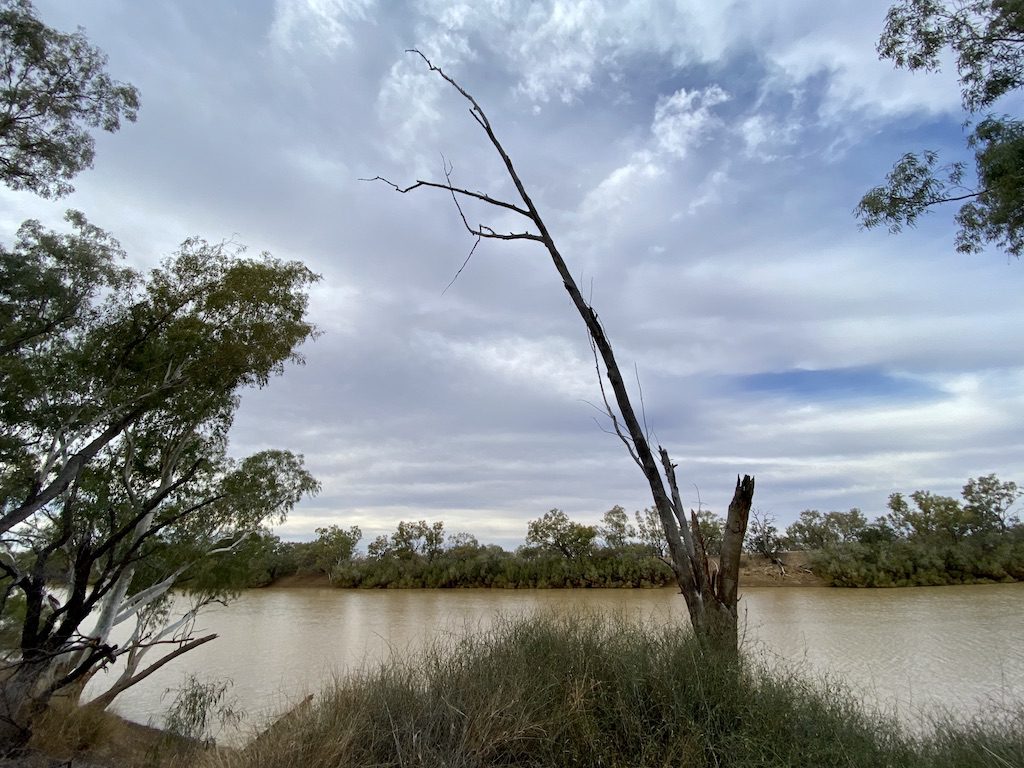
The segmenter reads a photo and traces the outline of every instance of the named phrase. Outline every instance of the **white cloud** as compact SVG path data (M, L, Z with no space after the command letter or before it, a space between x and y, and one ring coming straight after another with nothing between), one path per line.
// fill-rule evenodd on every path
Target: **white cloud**
M877 60L874 47L889 0L668 2L569 0L427 0L415 3L277 2L268 57L266 15L257 4L201 3L170 26L160 4L124 3L115 15L102 0L37 0L41 14L57 13L67 29L81 23L109 54L111 75L140 85L144 103L138 124L97 137L97 167L80 175L73 198L51 202L7 192L1 225L8 233L29 215L58 226L63 207L79 208L126 243L133 265L151 265L190 232L232 236L284 258L302 258L325 277L312 296L310 318L328 332L306 351L308 363L244 400L232 439L241 451L276 446L304 452L326 491L295 512L292 532L310 536L313 522L393 526L393 519L438 516L490 539L484 516L521 539L526 519L557 505L579 516L617 504L647 505L642 478L580 401L598 396L583 331L541 249L523 244L485 243L451 291L440 293L469 250L461 223L445 195L397 196L381 185L355 185L353 176L394 173L399 181L416 179L419 153L436 179L439 149L456 162L459 183L507 198L501 167L457 96L401 48L416 44L467 84L491 115L573 272L589 283L625 370L637 360L653 426L714 509L723 509L736 471L758 470L758 504L790 520L803 506L877 508L891 490L954 485L986 471L1024 480L1019 428L1024 417L1019 266L994 253L965 257L952 252L952 222L940 211L900 238L858 231L850 210L863 190L890 167L892 149L934 139L943 123L932 118L958 103L949 75L906 75ZM799 368L863 367L924 380L935 396L831 402L802 395L737 391L739 376ZM829 166L822 148L859 139ZM954 142L962 139L956 119L945 123ZM282 65L299 69L302 78L281 78Z
M332 154L325 153L315 147L307 145L294 145L283 150L284 159L306 177L318 185L336 189L342 189L348 186L353 180L353 174L346 163Z
M717 169L706 179L698 190L696 195L687 206L687 213L692 216L698 213L704 207L720 203L722 199L722 191L728 187L730 179L727 169Z
M274 16L269 35L272 44L278 49L291 54L308 53L330 56L340 47L353 45L354 40L350 27L352 22L366 20L376 4L376 0L274 0Z
M499 381L503 387L526 388L545 396L552 394L574 400L592 399L599 394L592 363L584 359L579 352L580 344L574 344L564 338L552 337L533 339L514 336L466 341L445 338L439 335L427 335L424 339L434 354L444 359L454 359L466 366L477 369Z
M656 179L664 174L664 170L656 160L653 154L647 151L637 151L626 164L615 169L584 197L579 208L580 216L591 226L604 222L608 222L610 218L617 219L633 200L638 191L650 181Z
M656 105L651 130L659 150L681 159L686 157L689 152L701 144L707 135L722 125L721 120L712 111L714 107L729 100L729 95L715 84L700 90L681 89L667 97L660 97Z
M868 40L815 35L795 41L772 52L769 57L775 69L774 87L783 91L801 87L813 77L825 75L827 85L820 115L826 120L843 121L850 112L860 112L876 118L921 113L928 115L957 112L959 108L959 93L954 80L949 74L917 73L895 70L891 62L878 60Z
M531 4L522 21L521 32L516 41L516 59L523 70L519 88L531 99L545 101L554 96L568 103L578 94L591 87L595 60L602 45L602 23L606 15L604 4L593 0Z
M779 154L788 150L795 141L799 126L792 122L788 122L763 112L750 115L741 121L737 128L740 137L744 144L746 155L766 162L778 159Z

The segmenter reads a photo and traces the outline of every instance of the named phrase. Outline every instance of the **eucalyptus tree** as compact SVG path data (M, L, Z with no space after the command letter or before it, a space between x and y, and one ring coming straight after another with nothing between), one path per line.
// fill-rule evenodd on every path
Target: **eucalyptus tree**
M351 559L362 536L361 529L357 526L351 526L347 531L336 525L316 528L317 539L309 544L309 554L314 568L332 579L335 568Z
M266 451L238 461L229 458L227 437L243 388L263 386L290 361L302 362L297 347L316 333L305 317L309 286L318 278L300 263L243 256L239 247L191 239L147 277L113 264L119 249L110 237L76 217L76 233L59 236L29 222L12 250L0 252L8 282L3 289L4 339L12 339L0 373L0 397L3 401L0 560L0 598L5 622L19 624L19 640L0 675L0 740L23 740L34 716L54 692L74 684L118 656L130 653L129 676L114 685L123 687L137 679L144 650L174 638L178 650L190 641L187 615L167 632L153 627L153 612L173 585L210 573L207 558L230 551L243 537L282 516L316 485L298 457L284 451ZM132 639L118 648L109 639L113 626L148 611ZM89 632L83 625L93 609L100 609L96 626Z
M736 652L738 641L738 585L740 556L755 486L753 476L737 477L723 536L720 568L712 572L695 512L688 518L681 500L673 462L668 451L660 445L655 450L631 400L609 338L598 315L583 294L525 184L482 107L466 89L420 52L412 50L428 68L449 84L469 106L470 116L485 134L518 196L509 201L453 184L451 165L445 165L444 180L418 180L404 187L380 176L370 180L382 182L402 194L427 189L442 191L453 199L463 227L475 241L471 255L482 240L535 242L545 249L573 306L586 326L595 360L602 397L611 427L646 478L668 548L669 562L685 600L695 633L713 649ZM525 228L518 231L500 230L485 224L470 225L459 201L475 201L495 209L497 215L516 218ZM609 399L605 379L612 393Z
M888 12L878 48L880 56L891 60L897 67L912 70L938 71L946 51L951 51L959 77L962 103L969 127L979 117L967 136L967 145L974 153L973 168L963 161L944 162L933 149L903 155L882 184L869 191L858 204L857 213L866 227L885 225L894 233L911 224L934 206L946 203L960 204L956 217L959 227L955 245L961 252L977 252L990 242L1019 258L1024 247L1024 125L1017 115L999 115L990 112L1001 98L1020 90L1024 82L1024 6L1017 0L899 0Z
M299 455L269 449L242 459L230 458L227 437L243 388L263 386L289 362L302 362L297 348L316 333L305 318L309 287L318 277L300 263L244 256L238 245L191 239L147 277L120 264L123 254L115 239L72 210L70 233L52 233L33 220L23 224L12 247L0 245L0 631L0 747L20 745L29 736L33 719L56 691L74 689L98 668L125 656L123 673L99 700L99 706L170 660L213 637L192 637L195 612L231 585L222 558L318 488ZM138 92L105 73L106 57L79 32L63 35L40 22L29 0L0 0L0 182L50 198L71 192L70 179L93 162L94 141L88 129L114 130L137 117ZM183 587L198 597L179 618L171 618L167 596L173 586ZM110 639L114 626L135 619L129 640L118 645ZM155 647L170 650L154 662L147 656ZM95 627L84 626L95 610Z
M1000 481L994 473L976 478L970 478L962 488L962 496L965 502L965 509L971 518L972 524L976 530L1006 532L1012 527L1020 524L1019 516L1014 513L1014 506L1022 495L1022 491L1014 481Z
M619 505L615 505L602 516L601 523L597 528L597 532L603 540L605 546L614 549L620 549L626 546L636 535L637 531L629 522L629 518L624 509Z
M97 128L111 132L118 130L122 120L135 121L139 105L139 95L134 86L113 80L105 71L107 57L89 43L82 29L67 35L42 24L29 0L0 0L0 180L15 189L27 189L45 197L62 196L73 190L69 180L80 171L91 166L94 158L94 140L88 129Z
M527 543L547 551L560 554L570 560L584 557L592 551L599 531L593 526L589 526L571 521L563 510L552 509L541 517L528 522L526 539Z

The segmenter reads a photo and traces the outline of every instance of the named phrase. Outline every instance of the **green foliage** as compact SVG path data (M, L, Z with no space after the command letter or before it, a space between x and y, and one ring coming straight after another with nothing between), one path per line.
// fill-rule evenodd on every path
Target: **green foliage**
M318 571L329 576L333 573L335 569L351 558L362 536L361 530L356 526L352 526L346 531L336 525L316 529L317 538L308 549L308 555L312 562L312 566Z
M237 405L237 391L246 386L262 386L289 361L302 362L296 348L316 332L304 318L308 300L305 289L318 278L298 262L283 262L264 255L257 259L243 258L240 247L192 239L147 278L111 264L118 252L109 236L75 216L76 234L67 236L44 231L33 221L24 226L14 251L2 255L7 282L0 295L4 318L14 318L17 329L2 333L12 350L4 359L0 390L4 418L0 434L3 465L0 530L8 530L59 497L103 451L127 451L119 442L127 430L136 432L132 453L140 462L165 460L160 448L195 432L191 447L222 445ZM8 266L20 258L39 265L46 276ZM252 464L245 468L269 478L267 470ZM182 455L203 463L196 452Z
M808 680L792 672L772 671L750 659L712 653L685 628L673 625L657 628L599 617L565 618L544 617L500 622L494 630L439 646L410 658L397 655L390 663L336 683L307 711L275 727L272 738L258 739L245 749L223 756L227 768L362 766L413 766L455 768L487 766L585 767L726 766L733 768L975 768L1021 764L1024 754L1024 712L1010 712L978 724L937 723L934 732L911 737L891 718L872 713L836 682Z
M801 512L798 520L786 528L785 536L787 544L790 548L804 550L818 550L844 543L859 540L868 525L867 519L859 509L853 508L847 512L832 511L823 515L816 510L806 510Z
M640 545L653 555L662 558L668 557L667 543L661 520L655 508L645 508L644 510L635 512L636 530ZM724 532L725 520L709 510L690 511L697 519L699 531L704 540L706 550L709 555L716 556L720 554Z
M598 534L603 540L606 547L617 549L625 547L636 535L636 529L630 524L628 515L621 506L615 505L603 515L601 523L597 529Z
M462 531L443 540L443 522L401 522L392 536L379 536L368 545L365 556L353 554L361 532L355 526L346 531L336 526L318 529L318 540L302 543L284 543L272 535L238 551L238 560L249 560L244 570L251 578L250 586L256 586L293 573L326 573L335 586L369 588L461 588L465 587L520 588L614 587L625 588L663 586L674 582L671 570L644 545L627 543L618 547L593 547L593 529L586 525L587 551L572 558L552 546L525 546L513 553L494 545L481 545L473 535ZM336 555L323 557L325 546Z
M658 512L655 508L645 508L644 510L635 512L637 535L640 542L652 555L663 558L667 556L667 541Z
M968 134L967 145L974 150L974 186L965 183L966 164L957 162L939 168L936 152L907 153L893 168L883 185L871 189L861 200L856 211L866 228L885 224L893 233L911 225L934 205L946 202L963 202L956 216L960 228L955 243L960 252L977 252L990 242L1019 257L1024 246L1024 125L1014 117L987 115ZM1024 81L1024 5L1018 0L961 0L951 3L934 0L899 0L889 11L878 49L881 57L891 59L898 68L938 70L942 52L949 47L956 59L964 110L973 115L989 108L1001 97L1019 90Z
M244 715L228 695L233 683L229 680L212 680L200 681L195 675L189 674L179 688L166 690L165 695L173 693L174 697L167 713L164 729L171 738L190 742L200 747L224 727L239 723Z
M597 528L572 522L562 510L552 509L540 518L529 522L526 537L526 543L550 552L559 553L567 559L575 559L583 557L591 551L598 533Z
M993 242L1018 257L1024 249L1024 124L1017 120L990 116L980 122L968 139L968 145L974 150L978 190L971 200L961 207L956 217L960 227L957 237L957 249L962 252L980 252L986 242Z
M250 580L232 555L266 524L279 522L301 497L315 492L319 486L304 468L302 456L271 449L238 460L229 456L227 438L242 387L262 386L290 360L300 360L296 348L315 333L305 318L308 286L317 278L302 265L269 257L245 258L237 247L193 239L146 277L112 265L119 252L113 239L75 215L73 235L48 233L31 221L23 227L16 247L0 259L7 281L0 293L4 324L0 336L7 345L0 382L3 419L0 429L0 530L5 532L0 568L0 601L4 622L19 624L19 663L39 670L51 664L69 674L68 684L110 656L95 653L87 660L76 656L91 612L140 611L174 585L198 595L198 604L224 596ZM51 690L27 687L44 700ZM109 649L112 655L131 652L131 646ZM39 269L18 268L18 256Z
M1024 81L1024 59L1021 54L1024 43L1024 5L1018 0L960 0L950 3L933 0L899 0L888 12L878 48L881 57L891 59L897 67L912 70L938 71L942 52L948 47L955 56L964 108L973 112L989 107L1000 97L1020 88Z
M1024 580L1024 529L1011 511L1020 494L1015 483L999 481L994 474L967 481L963 489L963 501L918 490L907 498L896 492L889 497L889 514L871 524L854 529L852 536L829 538L827 529L803 526L818 513L804 513L797 524L801 537L806 529L812 531L803 541L827 541L813 555L812 564L816 573L835 586L865 587L916 586Z
M94 141L87 128L97 128L110 132L118 131L122 119L134 122L139 105L139 94L133 86L115 81L105 72L106 56L90 44L81 30L71 34L57 32L40 22L29 0L0 0L0 69L4 74L0 92L0 180L14 189L27 189L45 197L62 196L73 190L69 180L83 169L91 167L94 155Z
M962 491L967 514L971 517L976 528L980 530L998 530L1004 533L1009 527L1021 524L1019 517L1010 513L1022 493L1015 482L1010 481L1000 482L994 473L985 476L968 480Z
M696 517L699 531L703 540L706 551L709 555L716 556L720 555L724 534L725 520L708 509L691 513Z
M411 559L421 556L431 560L441 554L445 546L444 522L439 521L432 523L422 520L417 522L400 521L395 531L390 537L381 535L368 545L367 552L370 559L396 558Z
M422 556L406 557L354 558L341 564L333 571L332 582L340 587L377 588L458 588L479 587L504 589L527 588L640 588L673 584L673 574L665 564L640 548L611 549L605 548L594 550L589 556L570 559L559 553L527 548L513 554L495 545L451 548L429 559Z

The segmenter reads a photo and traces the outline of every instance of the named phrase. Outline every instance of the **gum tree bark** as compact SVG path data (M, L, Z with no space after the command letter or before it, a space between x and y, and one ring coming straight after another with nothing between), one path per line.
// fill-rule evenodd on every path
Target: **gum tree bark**
M406 51L422 58L426 66L453 87L470 104L470 115L482 129L501 160L520 200L511 202L452 185L450 164L444 167L445 182L420 180L403 187L379 176L367 180L384 182L402 195L422 188L445 190L451 195L466 230L476 239L470 257L482 239L535 241L545 247L570 299L587 328L596 360L605 408L614 430L645 476L668 543L669 561L687 606L694 632L711 648L734 653L737 649L738 628L737 595L741 547L751 506L755 483L753 476L738 477L729 507L719 569L712 569L694 512L687 516L680 498L674 465L666 449L659 446L657 459L633 406L611 344L595 310L583 296L544 221L482 108L471 94L418 50ZM459 200L472 199L525 218L526 230L501 233L486 225L470 226ZM602 367L613 396L610 401L600 376Z

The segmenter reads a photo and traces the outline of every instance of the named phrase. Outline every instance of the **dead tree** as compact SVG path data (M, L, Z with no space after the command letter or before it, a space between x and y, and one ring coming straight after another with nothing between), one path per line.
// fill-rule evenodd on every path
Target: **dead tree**
M381 181L403 194L427 187L450 193L465 228L475 239L470 257L483 239L536 241L545 247L573 304L586 325L597 364L604 405L612 427L647 480L668 543L670 564L685 600L695 633L713 649L736 652L738 639L738 619L737 606L740 556L755 485L753 476L738 477L729 507L718 573L713 578L703 540L693 511L688 517L681 501L674 465L666 449L658 445L657 457L634 409L608 337L594 309L583 296L525 186L481 106L470 93L418 50L406 51L421 57L428 69L442 78L470 104L469 112L499 156L519 196L519 202L511 202L453 185L450 164L444 167L445 181L419 181L404 187L379 176L369 181ZM523 231L501 232L483 224L471 226L459 201L467 198L520 216L528 223ZM609 401L601 375L601 364L613 396Z

